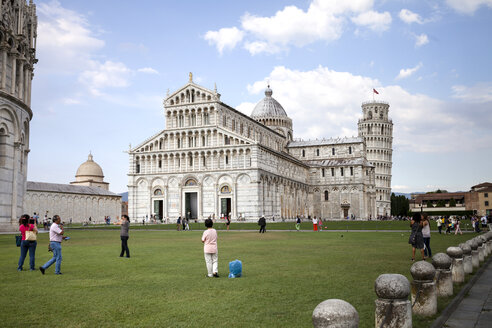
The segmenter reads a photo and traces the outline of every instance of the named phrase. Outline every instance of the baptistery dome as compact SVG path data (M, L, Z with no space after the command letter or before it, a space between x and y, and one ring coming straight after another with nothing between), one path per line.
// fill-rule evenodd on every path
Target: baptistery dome
M252 118L277 117L288 117L285 111L278 101L273 98L272 95L273 92L269 85L265 91L265 96L255 107L251 115Z

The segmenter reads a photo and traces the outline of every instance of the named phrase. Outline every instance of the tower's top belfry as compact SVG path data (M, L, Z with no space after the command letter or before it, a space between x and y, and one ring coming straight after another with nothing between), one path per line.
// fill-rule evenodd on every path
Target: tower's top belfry
M1 63L0 68L0 90L15 97L29 107L31 94L31 82L33 75L34 65L37 61L35 54L37 31L37 24L36 7L32 0L27 3L26 0L0 0L0 59Z

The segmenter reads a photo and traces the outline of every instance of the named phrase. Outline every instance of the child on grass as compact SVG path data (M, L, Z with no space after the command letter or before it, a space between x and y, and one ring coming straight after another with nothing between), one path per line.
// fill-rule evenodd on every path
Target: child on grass
M205 225L207 229L203 232L202 239L201 239L204 244L204 255L208 273L207 276L210 277L219 277L218 272L218 259L217 236L217 231L213 227L213 222L210 218L205 220Z

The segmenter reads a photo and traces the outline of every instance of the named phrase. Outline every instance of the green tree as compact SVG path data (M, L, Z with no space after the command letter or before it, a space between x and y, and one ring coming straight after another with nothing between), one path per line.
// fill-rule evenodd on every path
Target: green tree
M443 200L439 200L437 203L437 207L445 207L445 201Z
M456 207L456 200L453 198L451 198L449 202L449 207Z
M434 207L432 201L431 200L427 200L426 204L428 208L430 208Z
M396 196L393 192L391 195L391 214L396 216L400 215L401 216L407 216L409 211L409 201L404 195Z

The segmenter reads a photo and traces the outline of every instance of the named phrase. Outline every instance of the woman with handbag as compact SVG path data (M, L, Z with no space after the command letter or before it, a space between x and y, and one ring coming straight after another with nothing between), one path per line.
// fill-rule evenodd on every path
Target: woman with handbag
M21 232L22 238L20 249L21 251L17 270L22 272L24 263L28 250L29 252L30 262L30 270L33 271L35 270L35 254L37 243L37 236L38 230L35 224L29 222L30 218L28 214L23 214L20 221L19 231Z

